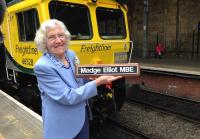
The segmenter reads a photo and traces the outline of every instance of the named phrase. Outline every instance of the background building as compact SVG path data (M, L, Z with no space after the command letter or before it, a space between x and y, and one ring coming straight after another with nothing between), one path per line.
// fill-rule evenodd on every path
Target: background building
M199 26L200 18L199 10L200 8L200 4L195 0L189 0L191 1L185 0L130 0L127 2L129 10L128 14L129 18L129 26L131 38L134 42L135 49L133 55L141 57L144 52L143 47L147 47L147 57L153 56L156 44L159 42L163 43L166 49L166 56L169 57L192 58L200 57L199 48L199 34L200 24ZM145 23L147 26L146 36L145 37L144 27ZM145 13L145 2L148 2L147 9L148 9ZM146 39L147 46L144 46L145 42L144 36Z

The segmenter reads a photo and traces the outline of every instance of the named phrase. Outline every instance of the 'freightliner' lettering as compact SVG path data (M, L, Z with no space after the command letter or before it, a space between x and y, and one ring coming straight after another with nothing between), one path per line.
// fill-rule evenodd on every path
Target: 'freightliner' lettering
M88 52L93 53L97 51L107 51L111 50L111 46L109 45L99 44L97 44L93 46L89 46L83 45L81 47L81 52Z

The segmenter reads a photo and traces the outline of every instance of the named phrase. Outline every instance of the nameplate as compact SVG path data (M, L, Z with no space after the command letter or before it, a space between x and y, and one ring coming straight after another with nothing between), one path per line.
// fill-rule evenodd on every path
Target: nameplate
M76 76L78 77L95 76L109 75L116 76L135 76L140 75L140 68L138 63L130 63L126 64L104 64L88 65L80 65L76 66Z

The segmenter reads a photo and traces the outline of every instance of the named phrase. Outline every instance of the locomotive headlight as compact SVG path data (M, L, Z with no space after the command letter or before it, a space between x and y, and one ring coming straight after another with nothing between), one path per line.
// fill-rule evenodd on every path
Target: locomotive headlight
M119 53L115 53L114 56L114 62L117 63L127 63L127 61L128 57L126 56L128 56L126 52L117 52Z
M98 1L96 0L90 0L94 3L96 3Z
M96 3L98 1L96 0L88 0L89 3Z

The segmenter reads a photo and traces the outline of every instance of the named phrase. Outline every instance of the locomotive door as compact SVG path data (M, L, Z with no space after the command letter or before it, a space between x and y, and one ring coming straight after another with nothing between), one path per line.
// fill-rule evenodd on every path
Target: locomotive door
M16 57L15 54L14 50L15 52L16 39L17 35L16 34L16 26L15 22L16 18L14 13L9 13L6 20L7 24L6 22L7 26L7 33L5 37L7 37L7 41L9 42L5 42L6 44L6 69L9 69L16 70L15 66L13 65L12 60Z
M9 56L10 55L12 57L14 57L13 52L13 47L14 39L13 41L14 37L13 39L14 33L14 28L13 23L14 15L15 14L12 13L8 14L8 15L6 23L7 21L7 36L6 36L8 39L8 46L6 48Z

